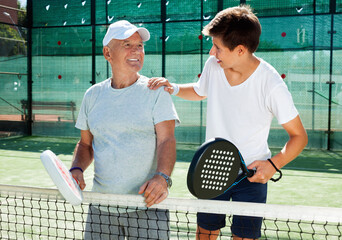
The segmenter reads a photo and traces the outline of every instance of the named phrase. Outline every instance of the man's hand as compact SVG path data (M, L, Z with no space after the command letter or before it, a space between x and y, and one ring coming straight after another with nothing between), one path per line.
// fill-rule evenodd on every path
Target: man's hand
M83 174L80 170L76 169L75 169L71 171L73 177L78 183L81 190L85 190L84 189L86 186L84 179Z
M157 204L161 202L167 198L168 194L168 187L166 181L162 176L158 175L154 175L154 177L146 182L142 185L139 191L139 194L144 194L146 205L148 207L152 206L153 204Z
M158 77L153 77L155 78L151 78L148 82L148 85L147 85L151 90L155 90L161 87L161 86L165 86L164 89L166 91L170 94L172 94L174 90L172 86L166 78Z

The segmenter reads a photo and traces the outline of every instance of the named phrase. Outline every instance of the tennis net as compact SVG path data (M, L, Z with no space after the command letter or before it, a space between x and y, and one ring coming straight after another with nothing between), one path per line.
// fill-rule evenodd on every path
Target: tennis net
M246 203L240 202L228 202L205 200L169 198L152 208L146 209L142 196L105 194L89 192L83 192L84 200L80 206L73 206L66 202L56 189L36 188L20 186L0 185L0 239L97 239L125 239L125 235L132 237L127 239L196 239L196 212L203 212L219 214L226 214L226 227L222 229L218 239L231 239L232 234L230 228L233 215L262 217L262 235L260 239L326 239L330 240L342 239L342 208L333 208Z

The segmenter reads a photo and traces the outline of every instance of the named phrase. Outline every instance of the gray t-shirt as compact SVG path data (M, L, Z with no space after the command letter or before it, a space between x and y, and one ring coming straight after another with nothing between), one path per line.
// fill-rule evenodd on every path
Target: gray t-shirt
M179 124L178 116L170 96L163 88L153 91L147 87L148 77L141 76L134 84L126 88L120 89L113 89L111 86L111 78L90 87L86 92L81 107L76 124L76 128L83 130L89 130L93 134L94 166L94 178L93 191L105 193L136 194L143 183L152 177L155 172L157 166L156 151L156 135L154 125L163 121L170 120L176 120L176 125Z

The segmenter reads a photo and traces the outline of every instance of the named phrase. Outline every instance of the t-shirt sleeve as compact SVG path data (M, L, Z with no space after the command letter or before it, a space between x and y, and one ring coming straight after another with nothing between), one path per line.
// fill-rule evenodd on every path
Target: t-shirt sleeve
M180 121L171 97L169 93L163 90L163 88L159 88L161 89L157 90L159 93L156 99L155 104L153 108L153 119L154 125L161 122L171 120L175 120L176 126L180 125Z
M195 83L193 87L196 93L200 96L207 96L209 84L209 77L211 68L214 60L215 60L214 57L210 57L207 61L204 67L200 77L198 81Z
M291 95L286 85L284 83L282 84L278 84L273 90L270 94L269 102L269 106L272 112L277 119L278 123L280 124L284 124L294 119L298 114L298 112L295 106Z
M88 112L90 97L90 93L88 90L84 95L80 109L77 119L75 127L81 130L89 130L88 121Z

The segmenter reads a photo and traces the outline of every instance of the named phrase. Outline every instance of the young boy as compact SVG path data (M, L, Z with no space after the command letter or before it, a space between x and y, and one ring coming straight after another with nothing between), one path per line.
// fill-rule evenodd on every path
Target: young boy
M207 98L207 117L206 140L217 137L224 138L234 143L240 151L249 169L256 169L256 174L216 199L225 200L265 203L267 192L267 182L276 172L276 168L280 169L299 155L307 143L307 135L286 85L275 69L269 64L253 54L257 49L261 32L261 26L258 19L248 6L240 6L226 9L218 13L215 17L203 30L204 35L211 36L213 45L210 51L211 57L207 60L200 78L197 83L184 84L180 85L171 84L165 79L151 79L149 85L150 89L155 89L165 85L165 90L172 94L187 100L202 100ZM234 216L231 228L234 240L243 239L260 239L262 219L249 217ZM221 228L225 226L225 216L199 213L198 218L197 239L216 239ZM267 141L273 115L289 135L289 139L282 150L271 158L271 154Z

